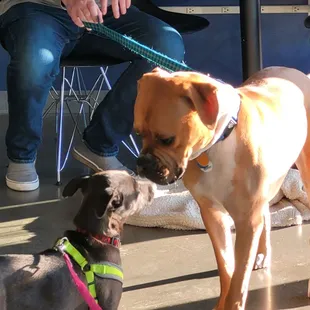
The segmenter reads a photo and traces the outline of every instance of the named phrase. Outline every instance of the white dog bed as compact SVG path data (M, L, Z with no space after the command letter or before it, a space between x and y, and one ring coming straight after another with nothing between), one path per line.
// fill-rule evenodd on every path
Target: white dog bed
M200 214L199 208L197 204L190 194L186 189L181 181L177 183L169 186L158 186L154 203L128 219L127 223L131 225L145 227L158 227L179 230L195 230L200 229L204 230L204 226ZM308 202L306 194L303 189L303 185L298 170L291 169L286 177L280 190L276 197L270 203L271 219L272 227L282 227L301 224L305 221L310 220L310 211L307 207Z

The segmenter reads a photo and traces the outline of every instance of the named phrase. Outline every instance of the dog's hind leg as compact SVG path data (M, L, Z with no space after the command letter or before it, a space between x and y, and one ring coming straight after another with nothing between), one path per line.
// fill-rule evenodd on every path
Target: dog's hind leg
M257 254L255 263L253 269L255 270L263 268L268 268L270 267L271 259L271 244L270 235L271 225L270 212L269 208L265 208L264 215L264 225L260 238Z
M227 216L220 210L217 207L214 203L204 198L198 201L204 224L212 242L217 262L220 280L221 291L219 300L217 306L214 308L217 310L223 310L224 308L225 300L230 287L230 283L231 279L234 269L234 253L231 230L231 225L229 221Z

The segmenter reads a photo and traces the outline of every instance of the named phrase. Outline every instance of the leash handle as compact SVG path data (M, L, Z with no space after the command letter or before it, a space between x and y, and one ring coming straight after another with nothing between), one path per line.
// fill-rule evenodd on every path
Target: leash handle
M87 303L90 310L103 310L96 302L95 300L90 294L86 286L80 279L74 270L72 263L68 255L64 251L63 256L66 263L70 273L79 292L86 303Z

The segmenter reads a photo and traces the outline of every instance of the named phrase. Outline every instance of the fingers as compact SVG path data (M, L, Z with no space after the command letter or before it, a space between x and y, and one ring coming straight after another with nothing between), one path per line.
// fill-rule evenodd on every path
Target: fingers
M114 17L117 19L121 16L119 15L124 15L127 13L127 9L131 6L131 0L112 0L112 9Z
M118 19L120 16L119 0L112 0L112 10L114 18Z
M80 17L82 15L83 15L78 8L72 8L69 10L68 11L68 7L67 9L68 13L70 16L73 22L79 27L84 27L83 23Z
M106 15L107 14L107 10L108 2L107 0L101 0L101 9L102 15Z
M68 13L75 24L80 27L84 27L83 21L86 22L96 23L99 21L101 24L103 21L103 19L101 11L98 6L94 0L86 1L79 1L74 0L70 1L67 1L67 5L66 5Z
M127 11L127 0L119 0L119 4L120 12L122 15L125 15Z
M87 17L87 21L94 21L92 22L97 23L98 21L98 17L102 16L100 10L98 6L95 2L88 2L86 11L88 11L86 17ZM85 15L85 10L84 13Z
M67 0L67 10L73 21L78 27L83 27L83 21L91 22L96 23L98 22L103 23L103 18L107 13L108 0L100 0L101 6L101 10L98 6L94 0L82 1ZM127 9L131 6L131 0L112 0L112 10L114 18L118 19L121 15L125 15L127 13Z
M90 13L88 9L86 8L82 8L84 9L80 9L78 15L79 18L83 21L90 21L92 22Z

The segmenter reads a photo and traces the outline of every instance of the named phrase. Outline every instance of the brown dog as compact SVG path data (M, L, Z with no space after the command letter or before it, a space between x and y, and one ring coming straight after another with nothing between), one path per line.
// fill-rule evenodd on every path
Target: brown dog
M310 119L310 79L301 72L294 69L279 67L271 67L258 72L237 89L203 74L185 72L169 73L160 69L144 75L138 84L138 94L135 106L135 129L143 137L143 147L137 166L139 174L159 184L166 184L174 182L182 177L185 185L199 205L204 223L212 241L220 275L221 294L216 309L244 309L246 300L251 270L255 268L268 267L270 260L270 225L269 202L277 193L289 169L295 161L301 174L308 197L310 192L310 135L306 125ZM233 218L236 230L235 252L234 252L230 226L227 220L227 212ZM205 159L206 154L211 162L207 163Z

